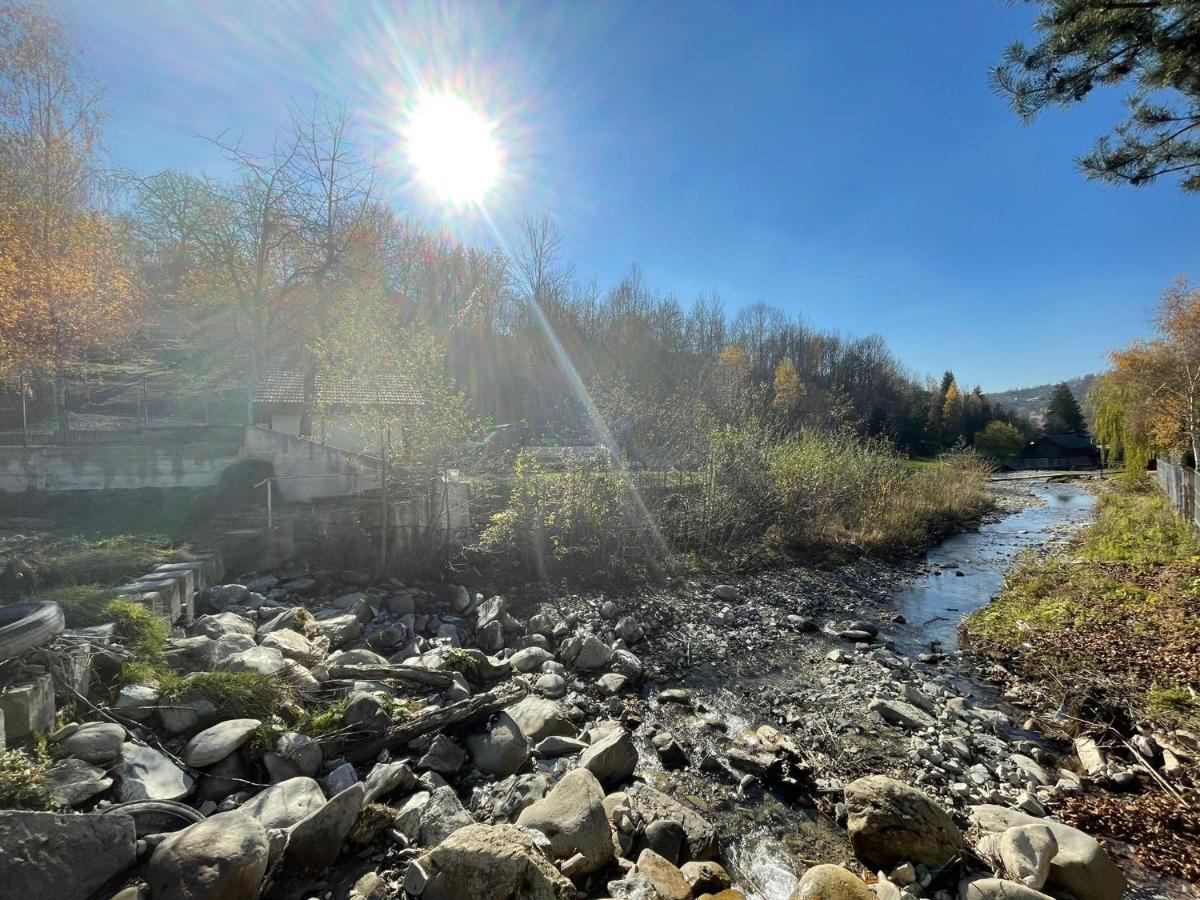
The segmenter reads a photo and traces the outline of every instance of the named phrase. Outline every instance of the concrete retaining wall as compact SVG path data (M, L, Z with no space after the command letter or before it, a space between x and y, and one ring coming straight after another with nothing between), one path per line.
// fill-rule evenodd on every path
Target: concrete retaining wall
M343 451L306 439L256 426L246 426L242 457L272 462L276 479L273 488L275 498L283 502L303 502L319 498L348 496L379 485L379 460Z
M0 446L0 492L98 490L150 488L200 488L216 486L223 471L239 457L237 443L220 442L179 445L144 444L88 444L23 448Z

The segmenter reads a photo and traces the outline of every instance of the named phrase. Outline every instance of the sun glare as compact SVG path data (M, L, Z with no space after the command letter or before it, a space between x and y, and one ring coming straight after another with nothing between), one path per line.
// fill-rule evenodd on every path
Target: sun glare
M491 123L465 100L451 93L425 95L414 107L406 127L407 151L419 180L443 201L456 204L479 203L499 179L503 163L502 154Z

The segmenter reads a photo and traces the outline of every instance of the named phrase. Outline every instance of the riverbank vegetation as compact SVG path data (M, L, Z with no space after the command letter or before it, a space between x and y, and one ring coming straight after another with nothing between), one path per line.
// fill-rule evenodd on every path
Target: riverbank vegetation
M1100 496L1097 522L1082 532L1069 546L1047 556L1027 555L1013 569L997 599L965 620L964 635L971 647L1005 662L1020 675L1040 683L1052 697L1063 698L1072 713L1108 721L1115 714L1129 722L1147 719L1168 726L1200 726L1200 618L1195 614L1200 600L1200 542L1190 525L1179 518L1145 476Z

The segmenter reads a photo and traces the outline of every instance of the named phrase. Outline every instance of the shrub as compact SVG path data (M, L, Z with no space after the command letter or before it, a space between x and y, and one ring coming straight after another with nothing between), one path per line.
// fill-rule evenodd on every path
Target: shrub
M116 633L141 662L155 662L161 659L163 650L170 633L167 624L155 613L143 606L131 601L118 599L110 602L102 610L103 620L115 622Z
M40 756L34 756L22 750L14 749L0 755L0 809L35 811L49 811L57 808L45 783L45 776L49 761Z

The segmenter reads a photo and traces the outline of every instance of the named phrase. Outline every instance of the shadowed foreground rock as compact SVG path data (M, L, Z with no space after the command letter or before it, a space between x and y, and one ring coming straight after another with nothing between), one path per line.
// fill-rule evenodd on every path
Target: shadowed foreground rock
M871 775L852 781L844 790L848 814L848 831L852 847L859 858L873 867L887 869L901 862L910 861L936 867L944 864L965 848L964 839L949 815L925 794L903 783L882 775Z
M267 832L257 820L239 811L212 816L169 837L154 852L145 873L154 900L236 900L257 897L268 864L269 844Z
M0 896L30 899L54 897L58 900L83 900L109 879L132 865L135 857L135 827L132 818L120 815L57 815L52 813L7 811L0 820Z
M531 836L523 829L508 825L477 825L461 828L435 848L422 855L415 864L424 877L415 876L405 885L410 891L419 886L421 900L461 900L468 897L477 900L506 900L517 896L525 900L573 900L575 893L573 886L536 847Z

